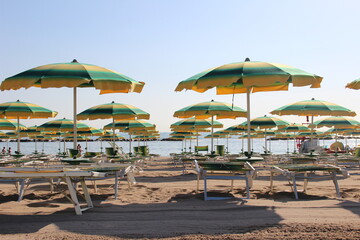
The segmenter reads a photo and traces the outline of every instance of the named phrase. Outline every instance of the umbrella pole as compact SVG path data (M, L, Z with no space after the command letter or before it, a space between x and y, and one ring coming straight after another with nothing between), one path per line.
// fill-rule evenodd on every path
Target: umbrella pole
M113 128L113 147L115 150L115 121L113 117L112 128L113 126L112 130Z
M268 151L267 150L267 141L266 128L264 133L265 143L265 153L266 155Z
M35 138L35 153L37 153L37 138Z
M247 106L247 131L248 137L247 135L248 142L247 140L248 148L248 157L251 158L251 144L250 127L250 93L251 89L248 87L246 90Z
M73 89L73 118L74 123L73 132L74 132L73 137L73 149L77 149L77 120L76 116L77 110L77 89L75 86Z
M129 152L131 156L132 151L131 147L132 137L131 139L131 134L129 134Z
M214 121L214 117L212 114L211 121L211 154L213 154L213 129Z
M42 153L44 153L44 146L45 140L43 138L42 145Z
M17 150L20 155L20 128L19 130L20 124L20 118L18 115L17 120Z
M198 131L196 129L196 144L198 147Z

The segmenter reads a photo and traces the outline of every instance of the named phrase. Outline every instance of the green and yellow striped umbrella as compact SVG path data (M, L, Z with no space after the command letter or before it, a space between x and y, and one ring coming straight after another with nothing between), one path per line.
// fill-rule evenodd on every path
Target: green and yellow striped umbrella
M145 83L136 81L131 78L124 75L108 69L94 65L82 63L80 63L74 60L70 63L57 63L40 66L20 73L5 79L1 84L0 88L2 91L11 89L16 90L22 88L38 87L43 88L55 88L68 87L72 88L77 87L93 87L96 89L100 90L100 94L111 93L116 93L141 92Z
M116 103L113 101L112 103L99 105L90 108L85 110L77 115L77 120L87 120L106 119L123 120L146 119L150 119L150 114L142 110L131 105L126 104Z
M16 122L9 119L0 119L0 129L3 130L17 130L19 128L21 130L23 130L27 128L24 125L20 124L18 125Z
M310 133L311 131L311 129L306 126L299 124L292 123L292 124L285 126L280 126L277 131L280 132L291 132L293 133L292 137L294 138L294 151L292 152L296 153L296 133L302 132L306 132Z
M322 77L312 74L296 68L281 64L273 63L251 61L247 58L244 62L231 63L207 70L196 75L179 83L175 90L175 91L192 90L199 92L204 92L215 87L217 88L217 94L225 94L246 93L247 97L247 121L250 122L250 92L273 91L277 91L288 90L288 86L291 84L296 87L305 86L310 86L313 88L319 88L322 80ZM250 138L248 142L248 151L251 152ZM248 135L250 136L250 124L248 127Z
M112 119L113 123L113 133L115 137L115 120L125 120L146 119L150 119L150 114L142 110L131 105L116 103L113 101L112 103L99 105L90 108L85 110L77 115L77 119L82 120L108 119ZM113 145L115 145L115 138L113 141Z
M80 136L99 136L104 135L104 131L103 130L91 127L89 128L91 129L84 130L80 129L77 131L77 135ZM66 136L73 136L73 132L69 132L64 135Z
M108 124L104 126L105 131L106 130L109 130L115 128L115 129L119 129L120 131L128 129L133 130L140 130L142 129L153 130L157 127L154 124L147 122L143 120L118 120L120 121L115 121L115 124L111 123Z
M280 116L285 115L312 116L355 116L356 114L355 112L350 110L346 108L330 102L320 100L316 100L313 98L310 100L300 101L292 104L286 105L275 110L271 111L271 114L280 115Z
M205 102L188 106L179 110L175 112L173 116L181 118L187 118L194 117L198 119L206 119L211 117L211 134L213 134L213 128L214 116L218 119L227 119L225 118L235 119L239 117L246 117L246 111L239 107L230 105L230 104L219 102L213 100L209 102ZM213 137L211 140L211 152L213 152Z
M360 126L360 122L354 119L343 117L336 116L334 117L328 117L314 122L313 124L314 126L319 128L322 127L327 127L332 128L330 127L337 128L359 128Z
M145 83L136 81L131 78L117 72L101 67L95 65L80 63L74 59L71 63L59 63L40 66L26 71L5 79L0 86L0 90L16 90L22 88L38 87L43 88L55 88L68 87L73 88L74 98L74 110L73 115L75 123L74 126L76 126L76 111L77 88L93 87L94 88L100 90L100 94L111 93L116 93L141 92ZM76 141L76 129L73 129L74 133L74 149L77 145Z
M188 118L190 119L181 120L174 123L170 126L171 128L182 129L186 129L193 128L195 129L200 128L198 129L210 128L211 126L214 128L222 128L223 126L223 124L217 121L213 121L213 124L211 120L212 119L204 119Z
M323 78L293 67L281 64L264 62L251 61L247 58L244 62L231 63L207 70L185 80L179 83L175 90L175 91L192 90L199 92L203 92L216 86L218 94L224 94L245 93L249 90L252 92L288 90L288 87L291 82L295 86L306 86L310 85L313 88L318 88Z
M0 117L2 118L6 117L8 119L17 119L17 123L20 124L20 119L46 118L52 118L56 116L57 112L52 111L48 109L35 104L25 102L21 102L18 100L15 102L8 102L0 104ZM17 150L20 154L20 136L18 137L17 146Z
M197 119L206 119L214 117L218 119L225 119L229 118L231 119L235 119L239 117L246 117L246 111L241 108L230 104L219 102L213 100L209 102L205 102L188 106L179 110L174 113L173 117L183 118L187 118L194 117Z
M68 132L74 129L74 121L69 119L63 118L64 119L59 119L50 121L43 124L38 127L38 130L45 131L67 132ZM76 125L78 130L89 130L90 128L89 126L83 123L79 122L78 121Z
M286 121L280 119L276 117L270 116L266 116L265 114L265 116L252 119L250 122L250 127L252 128L256 128L265 129L264 133L265 143L265 152L267 152L267 140L266 136L271 133L266 130L271 128L285 126L291 124ZM240 125L244 126L247 126L247 122L245 122Z

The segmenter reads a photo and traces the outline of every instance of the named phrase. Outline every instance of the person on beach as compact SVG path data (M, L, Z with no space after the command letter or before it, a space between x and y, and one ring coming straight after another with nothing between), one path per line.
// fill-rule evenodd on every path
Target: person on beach
M6 153L6 149L7 148L3 147L2 152L3 155L7 154Z
M80 143L79 145L78 143L77 148L79 155L81 155L82 151Z
M10 146L8 149L8 156L9 154L10 156L12 151Z

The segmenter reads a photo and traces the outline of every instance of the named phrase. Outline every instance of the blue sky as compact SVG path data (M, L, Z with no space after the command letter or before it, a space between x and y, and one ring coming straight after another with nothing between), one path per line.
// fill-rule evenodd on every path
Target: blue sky
M80 62L94 64L122 73L146 84L142 93L100 95L95 89L78 89L78 112L82 111L90 107L112 101L134 105L151 114L150 122L155 123L159 131L169 131L169 125L179 120L172 117L173 113L183 107L200 102L215 100L231 103L232 95L217 96L214 89L200 94L190 91L174 92L176 85L181 81L206 69L228 63L242 61L247 57L255 61L262 61L286 64L324 77L322 87L318 89L311 89L307 87L295 88L291 87L289 91L256 93L251 95L251 117L258 117L286 104L313 98L330 101L360 113L359 91L344 88L346 84L360 77L359 16L358 12L360 2L355 0L279 1L181 0L85 1L53 1L0 1L0 28L1 32L0 49L0 80L31 68L49 63L68 62L75 58ZM72 90L68 88L44 89L31 88L27 90L7 91L0 92L0 102L20 100L37 104L59 112L58 118L72 118ZM235 95L235 105L246 109L245 94ZM111 120L84 121L93 127L101 127ZM305 121L305 117L283 116L284 120L300 123ZM244 117L236 120L220 120L227 126L244 122ZM42 123L48 120L23 120L22 123L28 126Z

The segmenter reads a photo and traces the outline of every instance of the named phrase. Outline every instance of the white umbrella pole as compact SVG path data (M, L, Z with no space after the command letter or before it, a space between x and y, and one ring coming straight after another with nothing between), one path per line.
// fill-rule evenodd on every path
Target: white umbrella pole
M115 150L115 122L114 117L112 123L113 137L113 147Z
M214 117L212 114L211 121L211 155L213 152L213 129L214 121Z
M252 157L250 156L251 152L251 144L250 127L250 93L251 89L249 88L246 89L247 106L247 131L248 137L247 135L248 141L247 140L248 148L248 153L249 155L247 156Z
M265 141L265 155L267 152L267 141L266 128L265 131L264 135Z
M129 134L129 153L131 154L132 153L131 144L132 141L131 134Z
M37 138L35 138L35 151L37 154Z
M20 117L17 117L17 150L19 154L20 152L20 127L19 129L20 125Z
M75 86L73 89L73 120L74 124L73 131L73 149L77 149L77 120L76 116L77 112L77 89Z
M43 138L42 147L42 153L44 153L44 146L45 140Z
M196 129L196 144L198 147L198 131Z

